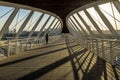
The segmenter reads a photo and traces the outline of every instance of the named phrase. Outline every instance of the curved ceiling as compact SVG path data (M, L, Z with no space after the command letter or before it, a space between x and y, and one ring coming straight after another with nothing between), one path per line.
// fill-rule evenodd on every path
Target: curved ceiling
M15 3L26 5L34 7L39 8L50 11L56 14L60 17L62 18L60 19L62 19L64 24L63 28L63 32L68 32L67 28L65 24L66 22L65 21L66 17L69 13L75 9L80 7L84 5L92 2L97 1L98 0L3 0L5 1Z

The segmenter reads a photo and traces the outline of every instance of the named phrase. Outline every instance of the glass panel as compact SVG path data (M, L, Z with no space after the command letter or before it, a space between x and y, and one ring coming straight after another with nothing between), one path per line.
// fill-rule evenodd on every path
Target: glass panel
M50 30L51 31L49 32L53 34L54 32L60 24L60 20L55 27Z
M59 25L58 30L59 30L63 29L61 27L61 23L60 26Z
M67 21L68 23L68 27L69 25L68 29L70 29L70 33L72 33L73 32L72 26L69 21ZM72 31L72 32L71 32L71 31Z
M53 15L49 20L45 27L42 31L43 31L42 34L42 35L46 35L44 34L51 29L48 30L48 29L54 18Z
M56 19L53 24L50 28L51 30L53 28L58 20L59 19Z
M36 31L40 31L40 30L43 26L47 20L50 15L46 14L45 14L42 19L41 22L40 22L35 30Z
M23 23L29 14L30 12L30 10L20 9L13 20L10 26L9 25L9 29L10 33L17 33Z
M68 19L68 22L70 26L70 30L71 29L73 34L74 34L75 37L78 32L77 29L74 25L70 19Z
M55 27L54 29L56 29L56 26L57 28L60 24L60 20Z
M100 9L109 21L115 30L118 30L116 31L120 30L120 26L119 28L120 24L120 14L119 13L113 4L114 3L108 3L100 5L99 6Z
M30 32L34 26L35 24L38 20L42 14L43 13L37 12L35 11L34 13L27 24L23 31L26 32Z
M88 34L89 32L85 26L76 13L72 15L77 19L77 21L80 23L81 27L83 27L84 31L85 30Z
M112 7L111 5L113 12L113 16L115 25L115 29L118 30L116 31L120 33L120 14L112 2Z
M92 7L93 8L88 8L87 10L93 19L98 25L100 29L101 29L104 34L111 34L111 33L108 28L104 23L99 15L96 10Z
M0 7L0 32L6 21L7 21L14 9L13 7L1 6Z
M71 18L68 19L72 27L74 27L73 30L74 28L76 32L77 28L76 27L70 19Z
M54 19L55 17L52 16L43 30L44 31L46 31L47 30Z
M81 30L81 29L77 23L74 19L73 16L70 16L70 17L75 24L78 29Z
M87 24L89 26L93 32L98 34L98 32L89 19L84 12L85 11L82 11L78 12Z
M71 29L72 26L70 22L71 21L67 21L68 23L68 25Z
M61 27L60 29L61 25L62 24L58 25L58 28L57 26L54 32L56 35L61 32Z
M74 34L75 36L76 34L76 32L74 28L73 29L73 24L72 26L69 20L68 21L68 22L70 33Z

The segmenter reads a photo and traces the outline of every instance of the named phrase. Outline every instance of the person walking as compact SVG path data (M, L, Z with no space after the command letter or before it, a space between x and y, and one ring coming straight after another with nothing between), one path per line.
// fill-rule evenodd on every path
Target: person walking
M48 35L48 34L47 32L45 36L46 40L46 44L48 44L48 38L49 40Z

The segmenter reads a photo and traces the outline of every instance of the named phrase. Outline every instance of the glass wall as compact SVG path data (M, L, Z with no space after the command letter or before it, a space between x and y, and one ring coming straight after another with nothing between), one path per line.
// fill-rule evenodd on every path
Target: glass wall
M20 9L19 10L16 15L9 27L9 32L12 33L17 33L24 22L31 11L32 10Z
M29 35L29 37L33 35L37 37L42 34L44 33L51 32L49 31L53 32L53 30L57 30L58 32L60 31L61 33L61 29L59 28L62 28L63 24L61 19L55 14L48 11L43 10L27 6L25 6L17 4L7 2L7 3L3 1L0 1L0 38L9 37L18 38L23 36L27 38ZM55 32L54 34L56 34ZM4 5L6 6L3 6Z
M77 29L84 31L84 34L86 31L89 35L93 35L90 37L98 37L102 36L100 37L104 36L104 39L106 36L106 38L110 37L108 38L118 38L120 35L120 15L119 11L120 12L118 8L116 8L119 7L118 3L117 5L116 3L117 7L115 5L115 3L114 5L112 0L111 2L109 1L104 3L99 1L94 4L91 4L90 6L90 4L86 6L84 6L75 10L72 12L67 16L67 20L65 20L69 23L71 17L72 22L71 20L71 24L73 25L77 25L73 27L77 27L78 28L74 28L78 31ZM94 36L94 35L98 35L99 36ZM69 26L68 27L69 29Z
M0 32L1 30L8 19L14 10L14 8L13 7L1 6L0 7Z

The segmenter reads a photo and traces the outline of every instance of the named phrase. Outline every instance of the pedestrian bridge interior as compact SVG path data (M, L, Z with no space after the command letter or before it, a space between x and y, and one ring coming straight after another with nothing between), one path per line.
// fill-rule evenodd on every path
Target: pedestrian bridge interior
M37 2L42 2L42 0L36 0L36 2L33 0L15 0L11 1L9 0L5 0L0 2L0 80L120 80L120 0L90 0L84 1L73 0L75 1L70 0L62 1L64 0L58 1L47 0L43 1L43 5ZM46 42L48 37L48 43ZM54 4L49 4L52 3Z

